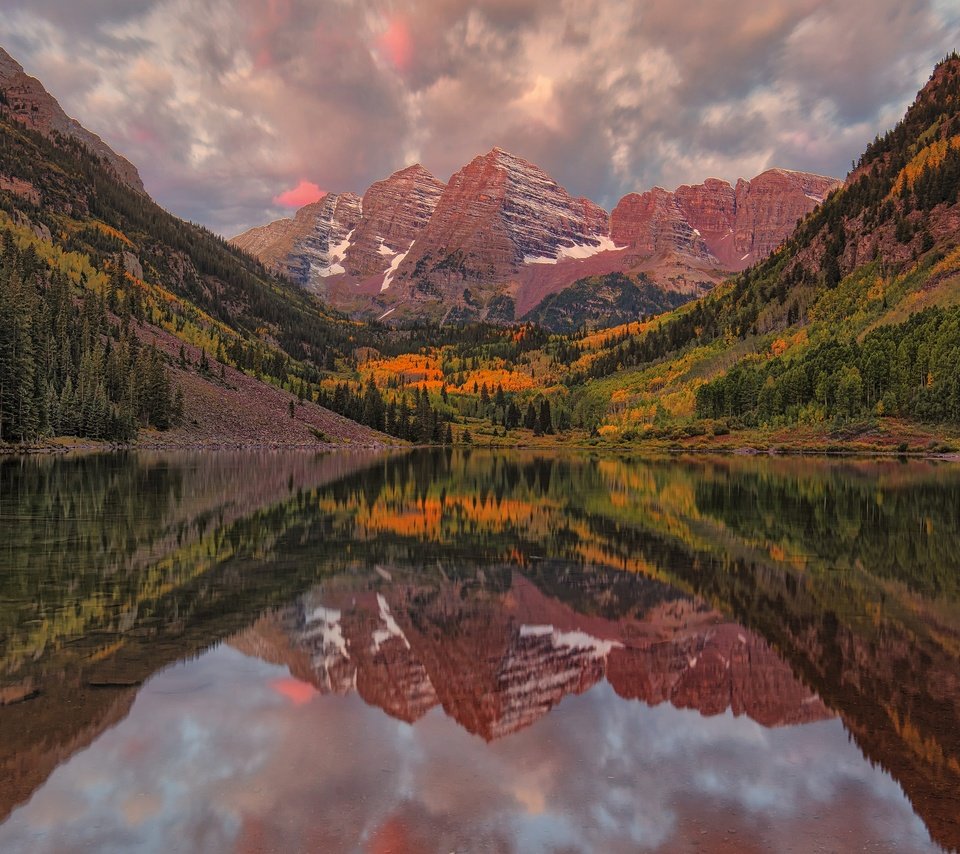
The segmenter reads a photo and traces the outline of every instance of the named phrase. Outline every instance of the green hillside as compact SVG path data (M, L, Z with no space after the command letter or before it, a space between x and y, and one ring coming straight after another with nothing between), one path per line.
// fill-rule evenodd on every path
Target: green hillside
M292 440L280 427L280 413L298 423L319 403L355 421L415 442L477 441L483 444L652 441L691 444L849 445L930 450L958 444L960 420L960 56L945 58L897 127L870 143L845 185L800 223L792 237L768 259L722 284L704 298L678 306L638 281L617 275L585 280L548 300L520 326L387 328L348 321L199 226L183 222L117 181L76 141L43 138L0 116L0 178L0 255L0 299L11 322L0 333L0 414L5 439L31 439L61 432L116 438L199 419L211 435L222 429L217 413L231 408L238 423L257 407L264 382L275 396L259 418L258 436ZM68 359L55 364L48 353L64 324L71 329ZM344 422L314 422L298 436L340 434ZM601 325L625 323L592 333L583 329L584 316ZM66 307L56 318L56 299Z
M217 439L216 411L229 408L240 422L248 404L260 421L256 438L274 438L269 422L297 416L319 396L323 379L350 377L356 352L387 345L384 327L355 323L331 311L309 293L266 272L259 263L200 226L180 220L118 180L104 163L77 141L57 136L48 139L26 128L5 113L0 92L0 307L6 320L0 331L0 442L28 442L59 435L130 441L140 428L166 429L197 423L203 439ZM328 438L338 439L343 422L315 415L301 419ZM292 441L288 430L277 430L277 440ZM183 429L177 441L189 441L190 429ZM312 439L304 428L294 441ZM393 333L394 347L407 336ZM261 391L265 383L283 394ZM342 411L356 421L363 413Z
M609 437L633 433L677 438L694 433L786 428L798 425L850 435L850 425L881 431L892 419L950 429L960 423L960 253L960 56L944 59L897 127L869 145L846 184L800 224L790 240L768 259L717 288L713 293L638 330L611 330L601 346L586 348L561 379L582 410L595 412L596 426Z
M523 317L524 321L536 324L556 333L571 334L583 328L602 328L616 326L640 317L659 314L676 308L691 300L690 296L658 287L642 273L632 277L620 272L582 279L558 293L550 295Z

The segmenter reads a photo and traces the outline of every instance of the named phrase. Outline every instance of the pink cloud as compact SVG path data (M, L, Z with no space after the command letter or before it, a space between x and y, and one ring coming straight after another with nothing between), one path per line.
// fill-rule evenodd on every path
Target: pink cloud
M413 46L409 27L402 18L395 17L390 20L388 27L378 38L376 44L381 55L398 71L403 72L409 68L413 53Z
M254 58L254 67L258 70L264 70L273 67L275 58L272 46L274 39L290 21L292 10L291 0L260 0L254 3L250 16L252 22L250 28L251 52Z
M324 198L327 193L316 184L302 179L297 186L281 193L273 199L274 204L294 208L299 208Z
M301 706L311 701L318 693L313 686L303 681L292 678L281 678L271 682L271 687L274 691L287 699L295 706Z

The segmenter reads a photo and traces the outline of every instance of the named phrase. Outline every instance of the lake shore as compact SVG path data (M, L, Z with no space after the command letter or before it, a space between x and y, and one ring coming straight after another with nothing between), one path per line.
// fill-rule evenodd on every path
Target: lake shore
M485 441L487 437L479 436L474 442L452 446L414 445L400 440L370 441L325 441L303 442L275 440L194 439L153 434L131 443L121 443L69 437L58 437L27 444L0 444L0 457L97 453L185 451L204 452L233 451L310 451L322 453L349 453L359 451L408 451L416 449L450 447L501 450L602 453L611 455L638 454L669 456L685 454L731 456L898 458L960 462L960 454L951 443L934 441L926 447L916 445L905 448L852 441L798 442L794 443L774 442L755 434L733 434L722 437L692 437L687 440L642 439L625 442L598 441L583 437L573 440L543 441L544 437L534 437L507 445L496 439Z

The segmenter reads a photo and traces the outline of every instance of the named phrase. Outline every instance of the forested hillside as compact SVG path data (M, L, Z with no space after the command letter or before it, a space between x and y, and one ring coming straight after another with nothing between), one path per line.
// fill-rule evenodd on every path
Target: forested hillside
M891 416L934 424L960 424L957 389L960 304L960 58L954 55L941 62L900 125L868 146L847 183L801 223L794 235L778 252L701 300L657 321L638 334L628 334L579 367L565 380L570 387L582 387L587 396L616 386L627 412L607 412L605 420L615 432L627 429L714 421L725 429L805 423L826 425Z
M343 320L300 290L267 274L260 265L206 230L169 215L147 197L118 182L104 164L77 141L56 135L48 139L7 117L0 102L0 302L5 320L0 334L0 442L23 442L59 435L128 441L136 437L138 426L165 430L180 423L203 431L202 412L230 406L237 415L237 401L251 395L270 404L261 413L260 437L279 413L287 418L287 400L296 404L298 417L324 372L351 358L355 347L379 342L380 329ZM288 397L258 393L258 383L266 382ZM334 439L338 427L320 431Z
M143 346L129 327L133 309L130 298L119 300L116 280L110 279L109 306L119 314L118 323L108 321L108 301L88 289L81 300L74 300L68 277L59 270L51 271L30 245L21 252L11 231L0 234L0 318L0 441L26 441L42 435L73 435L126 441L134 438L139 425L165 429L182 418L183 400L179 389L173 390L163 359L155 347Z
M533 321L512 327L418 325L392 329L348 321L204 229L178 220L118 181L76 141L44 138L0 116L0 217L4 313L12 320L0 334L5 383L0 392L3 439L16 441L61 433L123 439L143 426L162 430L179 421L190 426L199 412L210 433L225 429L213 414L230 407L241 423L264 381L272 387L271 414L260 413L259 437L278 429L277 412L297 425L319 405L381 432L415 442L556 442L703 441L741 435L790 444L800 428L828 442L872 435L880 446L950 444L960 433L960 57L951 55L939 65L900 125L869 145L846 183L800 223L795 233L775 254L694 302L676 308L652 302L643 282L617 277L589 280L545 303ZM579 326L585 305L611 322L634 318L621 326L590 332ZM552 335L536 324L547 317L567 332ZM298 435L329 435L328 427L313 423Z

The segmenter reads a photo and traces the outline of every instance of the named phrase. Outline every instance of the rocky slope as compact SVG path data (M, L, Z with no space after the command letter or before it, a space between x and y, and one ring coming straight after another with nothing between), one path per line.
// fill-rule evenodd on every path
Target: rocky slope
M429 221L446 186L419 164L402 170L381 181L374 183L364 194L362 202L362 215L346 254L346 267L350 274L360 279L385 273L399 255L407 251Z
M245 232L230 241L237 247L256 257L269 267L297 283L331 296L328 280L348 279L354 284L373 276L384 277L400 260L429 220L444 188L442 183L421 166L415 164L371 185L362 198L352 193L329 194L324 199L301 208L292 219L283 219Z
M83 127L75 120L67 116L59 104L45 89L38 79L26 75L21 65L0 47L0 91L7 112L18 121L48 137L56 133L78 140L97 156L103 159L116 177L142 195L146 192L136 167L109 147L100 137Z
M283 219L248 231L233 240L233 244L256 257L269 267L292 281L305 286L316 280L344 272L343 264L351 235L361 219L361 198L353 193L327 194L323 199L299 209L293 219Z
M615 243L624 245L644 257L677 253L726 272L741 271L767 256L791 234L799 220L809 213L842 183L833 178L773 168L750 180L739 179L735 187L714 177L701 184L680 186L673 194L658 187L643 194L627 194L611 213L611 236Z

